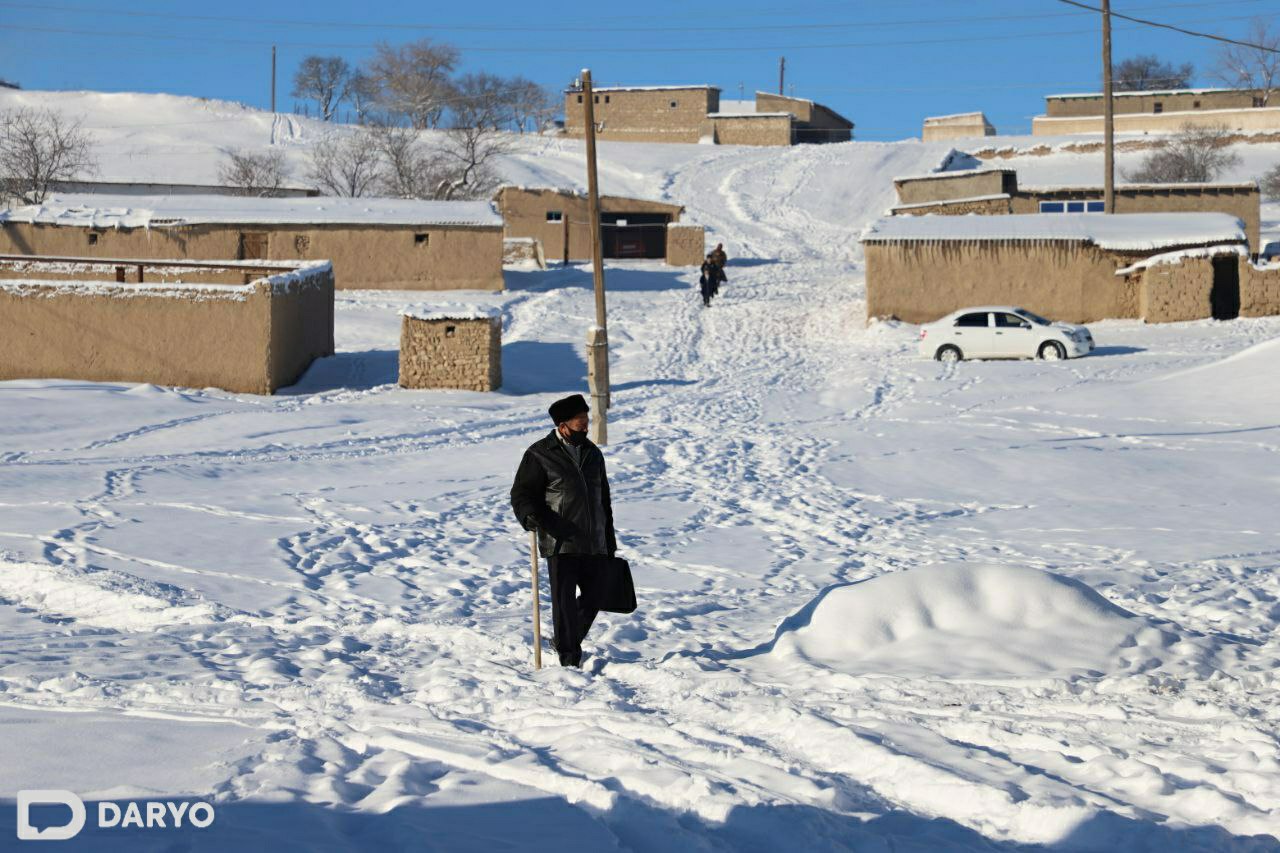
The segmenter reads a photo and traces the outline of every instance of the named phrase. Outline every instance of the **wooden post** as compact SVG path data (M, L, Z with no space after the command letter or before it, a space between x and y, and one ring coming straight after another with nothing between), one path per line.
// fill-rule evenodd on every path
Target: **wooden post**
M117 283L121 283L125 282L126 278L124 266L115 266L116 280Z
M589 211L588 215L592 254L596 317L595 324L589 333L592 344L589 374L593 413L591 421L593 442L599 445L607 444L607 412L610 402L610 393L604 272L603 267L600 222L600 210L596 150L596 131L593 106L594 98L590 69L582 69L582 81L584 98Z
M137 283L144 283L144 265L138 263L137 268Z
M541 669L542 665L541 650L540 596L537 530L530 531L532 576L534 642L534 663L535 669Z
M562 220L563 238L562 242L563 252L563 265L567 267L570 262L570 217L567 204L565 209L562 213Z
M1114 111L1111 48L1111 33L1110 0L1102 0L1102 51L1104 102L1104 212L1108 214L1114 213L1115 179L1114 145Z
M779 70L779 84L778 95L784 95L785 67L785 57L780 57Z

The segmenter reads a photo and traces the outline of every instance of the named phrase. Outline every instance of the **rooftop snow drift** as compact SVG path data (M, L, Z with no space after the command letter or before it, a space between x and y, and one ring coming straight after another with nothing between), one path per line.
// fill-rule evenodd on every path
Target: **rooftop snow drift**
M863 233L862 242L946 241L1040 241L1057 240L1090 242L1100 248L1118 251L1145 251L1191 245L1246 242L1244 225L1236 218L1222 213L1150 213L1146 214L1032 214L989 216L931 216L883 218L871 224Z

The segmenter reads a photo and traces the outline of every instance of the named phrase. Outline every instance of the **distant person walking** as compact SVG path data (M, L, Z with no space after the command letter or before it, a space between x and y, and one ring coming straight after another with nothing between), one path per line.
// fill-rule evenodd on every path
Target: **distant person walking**
M727 256L722 243L718 243L715 248L710 254L711 259L723 270L727 265Z
M714 259L714 253L708 254L702 265L699 283L704 307L709 307L714 296L718 295L720 284L728 281L721 265L716 263Z
M617 549L609 488L603 456L599 448L587 438L590 408L582 395L576 394L554 402L548 411L556 428L525 451L511 489L511 503L516 517L526 530L536 530L539 550L548 559L552 605L553 643L562 666L581 666L582 642L599 611L595 607L595 587L601 574L601 557L613 557Z

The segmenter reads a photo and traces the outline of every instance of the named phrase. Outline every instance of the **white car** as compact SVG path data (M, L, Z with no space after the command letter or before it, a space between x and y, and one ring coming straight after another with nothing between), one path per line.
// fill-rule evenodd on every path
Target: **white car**
M943 361L954 361L973 358L1037 358L1055 360L1085 356L1096 348L1091 334L1085 326L1050 321L1022 308L1010 306L987 306L961 309L934 323L921 326L918 350L922 356Z

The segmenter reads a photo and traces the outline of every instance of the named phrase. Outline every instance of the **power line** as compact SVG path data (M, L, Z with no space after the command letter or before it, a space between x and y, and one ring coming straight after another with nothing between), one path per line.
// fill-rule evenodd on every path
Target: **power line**
M326 20L318 21L215 15L199 15L135 10L101 9L91 7L11 2L0 2L0 8L21 9L140 18L188 21L202 23L247 23L284 26L294 29L299 27L353 29L406 29L441 32L491 32L606 33L617 32L617 27L599 26L568 26L546 27L511 25L465 25ZM716 32L742 32L802 30L861 29L876 27L939 25L1015 20L1024 20L1080 16L1081 12L1063 12L942 18L762 25L717 25ZM1260 3L1268 0L1225 0L1225 2L1188 2L1137 7L1134 10L1212 7ZM688 28L679 26L651 27L626 25L626 32L688 32Z
M1280 49L1229 38L1214 34L1191 30L1165 23L1143 19L1112 11L1108 13L1113 17L1122 19L1146 26L1174 31L1186 35L1250 48L1265 52L1280 53ZM1102 13L1103 9L1072 0L1057 0L1061 3L1095 12Z
M601 47L586 49L582 47L548 48L457 46L460 51L475 53L583 55L590 53L625 54L663 54L696 52L733 53L795 51L831 49L902 47L960 43L997 42L1034 38L1061 38L1065 36L1094 35L1096 30L1085 30L1041 32L983 36L952 37L910 40L780 45L752 45L681 47ZM194 41L268 49L273 43L283 47L321 49L368 49L377 45L366 43L323 43L249 40L206 36L181 36L131 32L108 32L92 30L0 24L0 30L91 36L98 38L134 38L163 41ZM1217 16L1212 21L1247 20L1254 16L1239 16L1228 18ZM1140 24L1162 26L1172 29L1177 27L1132 19ZM1140 29L1136 26L1122 29ZM1211 38L1225 39L1204 34Z

